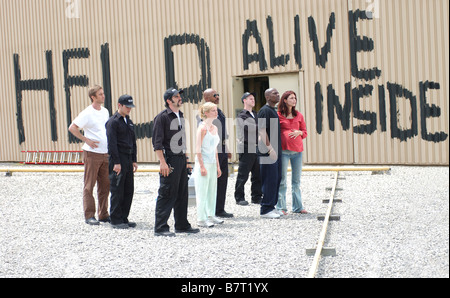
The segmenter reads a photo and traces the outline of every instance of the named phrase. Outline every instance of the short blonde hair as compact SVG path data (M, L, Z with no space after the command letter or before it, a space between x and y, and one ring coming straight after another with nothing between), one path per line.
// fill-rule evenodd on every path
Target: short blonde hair
M89 89L88 94L91 101L92 103L93 101L92 97L95 97L98 91L103 89L103 87L99 85L95 85Z
M199 111L201 119L206 119L206 113L210 111L214 108L217 108L217 105L211 102L206 102L206 103L200 106Z

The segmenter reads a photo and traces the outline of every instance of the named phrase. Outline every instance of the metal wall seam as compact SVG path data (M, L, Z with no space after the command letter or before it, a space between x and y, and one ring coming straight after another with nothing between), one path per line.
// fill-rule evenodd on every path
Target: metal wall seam
M85 59L69 59L69 76L88 76L90 85L103 83L101 46L108 43L110 54L111 99L114 113L117 107L117 97L126 92L136 98L136 108L131 114L136 125L149 124L164 107L162 96L167 87L166 73L169 68L165 60L164 40L170 36L195 35L204 40L210 51L211 86L221 94L220 108L231 118L240 107L234 104L232 80L235 75L241 78L302 72L303 106L309 134L307 141L308 164L448 164L449 66L449 20L447 0L370 0L323 0L319 1L273 0L167 0L139 0L79 1L80 18L71 18L68 7L78 1L40 0L31 2L22 0L2 2L0 11L3 43L0 47L2 74L1 90L6 102L1 116L2 132L11 142L1 144L0 160L22 160L21 150L43 149L75 150L81 148L81 144L68 142L67 104L64 83L63 51L74 49L89 49L90 55ZM19 145L13 55L18 53L22 81L46 79L47 71L46 51L51 51L58 141L53 142L49 114L49 95L47 91L22 91L22 107L26 141ZM202 75L196 44L173 45L175 78L181 89L197 84ZM356 52L358 70L377 68L382 72L371 79L357 78L352 71L352 58L349 11L354 15L369 10L375 15L372 19L360 18L355 22L358 37L373 40L374 49ZM71 120L88 105L87 86L70 87ZM349 98L351 106L349 127L344 128L335 106L333 112L334 132L328 118L328 102L333 97L342 108ZM195 142L195 117L199 103L185 103L182 109L190 124L189 141L192 149ZM138 140L140 161L157 161L149 137ZM244 69L244 51L267 62L265 70L259 60L252 62ZM250 35L248 49L243 49L243 36L257 24L258 36ZM289 55L289 62L271 67L271 56ZM425 128L429 136L440 133L447 135L445 140L426 140ZM294 49L296 42L301 44L301 68L296 59ZM396 129L403 132L411 128L416 130L405 139L398 137ZM358 88L372 87L371 95L363 94L357 100ZM327 53L327 31L333 20L334 26ZM316 52L327 60L322 66L318 62ZM413 96L395 95L396 88ZM368 125L371 132L354 132ZM273 50L268 33L273 29ZM295 32L297 15L301 32ZM318 40L318 49L314 49L313 37ZM375 122L363 115L376 116ZM260 52L261 45L265 52L263 58ZM356 101L360 112L354 110ZM310 32L314 23L315 33ZM230 139L232 148L235 140Z

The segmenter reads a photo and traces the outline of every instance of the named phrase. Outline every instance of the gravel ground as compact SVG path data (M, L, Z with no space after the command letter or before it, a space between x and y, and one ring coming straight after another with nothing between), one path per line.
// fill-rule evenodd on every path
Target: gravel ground
M333 172L304 172L301 181L303 201L310 215L290 215L278 220L259 219L259 205L239 206L234 203L233 196L235 177L229 179L226 210L235 214L234 218L212 228L202 228L198 235L178 235L174 238L162 238L153 236L155 200L159 184L158 175L154 173L137 173L135 177L135 195L129 219L138 223L136 229L114 230L107 223L92 227L85 224L82 212L82 173L15 173L7 178L3 171L0 175L0 214L2 221L0 228L0 277L94 277L237 278L301 278L307 276L313 257L306 256L305 249L315 247L323 223L317 220L317 214L325 214L327 206L322 201L331 195L325 188L333 186ZM338 187L342 189L335 196L342 199L342 203L335 203L333 213L341 215L341 220L330 223L325 246L336 248L337 256L322 258L317 274L320 278L339 277L436 277L449 278L449 167L392 167L389 173L373 175L369 172L341 172ZM189 221L196 228L196 207L189 207ZM11 168L17 166L0 164L0 168ZM288 190L288 207L292 204ZM245 192L250 193L249 181ZM173 219L169 223L173 229Z

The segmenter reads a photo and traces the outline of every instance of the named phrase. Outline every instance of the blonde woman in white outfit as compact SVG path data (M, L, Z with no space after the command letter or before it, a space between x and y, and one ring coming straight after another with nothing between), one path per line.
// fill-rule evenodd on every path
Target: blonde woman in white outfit
M222 224L224 221L215 217L217 190L217 178L221 176L221 172L217 152L217 147L220 140L218 133L218 128L212 124L218 115L217 105L208 102L200 107L200 115L203 121L200 124L197 130L197 136L196 151L194 171L194 175L198 221L198 225L204 227L211 227L215 224Z

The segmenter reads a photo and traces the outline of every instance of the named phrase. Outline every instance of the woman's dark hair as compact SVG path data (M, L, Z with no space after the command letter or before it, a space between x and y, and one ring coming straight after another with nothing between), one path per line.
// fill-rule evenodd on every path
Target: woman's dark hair
M283 116L287 117L288 115L288 108L285 101L289 96L293 94L297 97L296 93L293 91L286 91L282 96L280 102L278 106L278 110ZM292 113L293 117L295 117L297 116L297 112L294 105L294 107L292 107Z

